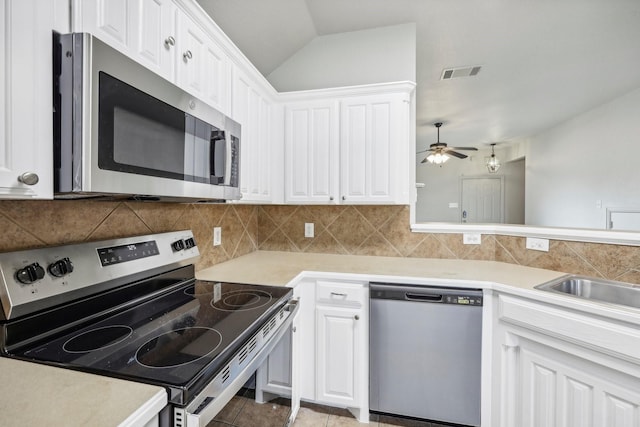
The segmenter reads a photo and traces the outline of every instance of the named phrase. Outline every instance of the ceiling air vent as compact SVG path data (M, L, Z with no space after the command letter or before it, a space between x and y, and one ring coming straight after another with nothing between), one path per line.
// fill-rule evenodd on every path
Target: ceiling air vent
M474 66L470 67L466 67L452 68L444 69L440 80L445 80L455 78L465 77L469 77L474 76L478 74L482 66Z

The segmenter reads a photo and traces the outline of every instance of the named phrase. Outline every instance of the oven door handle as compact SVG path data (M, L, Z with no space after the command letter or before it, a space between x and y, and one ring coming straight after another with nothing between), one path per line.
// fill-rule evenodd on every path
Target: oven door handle
M289 330L300 308L297 299L292 299L284 306L284 310L290 313L283 322L254 357L246 366L237 368L232 366L238 355L237 353L229 364L230 371L241 370L233 380L221 390L219 390L219 375L195 398L185 411L176 409L176 411L183 411L179 418L186 419L185 427L205 427L223 409L226 404L241 388L265 360L282 338ZM262 333L262 327L258 334Z

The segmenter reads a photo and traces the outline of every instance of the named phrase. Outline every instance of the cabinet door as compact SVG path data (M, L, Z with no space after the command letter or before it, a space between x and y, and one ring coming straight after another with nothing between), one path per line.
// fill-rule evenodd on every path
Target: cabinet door
M403 158L409 145L407 120L409 116L409 96L405 94L392 94L388 95L347 98L341 102L340 140L341 158L341 202L346 203L394 203L398 197L400 181L405 181L398 178L405 172L408 165L403 166L398 161Z
M272 201L272 167L275 156L282 155L278 152L274 152L273 147L271 123L272 118L273 106L256 88L253 82L243 73L238 71L234 77L233 92L233 118L241 124L241 150L240 186L243 201L253 201L268 202Z
M133 15L137 13L136 6L136 0L75 0L73 5L74 11L78 13L79 22L75 22L74 29L76 31L88 32L94 35L106 43L125 53L129 53L135 32L133 27L137 22L137 18Z
M293 104L286 106L285 128L285 201L289 203L338 203L339 162L338 141L338 110L336 101L326 101L324 102Z
M178 51L177 82L181 87L224 113L228 112L226 87L228 83L228 60L222 51L204 31L183 12L177 12Z
M178 51L177 80L178 85L199 98L204 98L205 88L204 69L204 65L207 47L207 37L203 30L189 19L187 15L182 12L178 12L177 17L177 29L178 37L177 41Z
M204 87L203 100L219 110L226 114L229 109L228 103L227 88L230 83L227 57L223 52L211 39L208 38L203 53L203 69Z
M171 0L75 0L73 4L75 15L74 30L90 33L153 71L169 80L173 81L175 73L176 53L176 25L175 18L176 8Z
M362 357L363 348L361 348L362 322L359 318L362 310L342 307L317 306L316 311L317 342L316 377L316 398L318 402L350 406L359 406L359 386L362 380L357 364Z
M509 376L502 381L515 382L515 387L510 387L511 393L503 393L502 405L504 417L501 423L502 427L516 425L524 427L552 426L565 427L594 427L598 426L617 427L637 427L640 423L640 386L636 375L622 372L596 362L601 357L589 357L589 352L582 351L580 356L545 345L529 339L519 338L519 346L506 350L512 352L516 351L517 356L504 358L502 372ZM614 360L610 365L617 365Z
M53 129L51 116L52 94L51 72L52 68L52 29L54 28L55 2L31 0L6 0L0 3L0 78L1 83L0 88L0 197L11 198L53 198L53 158L52 147Z
M175 76L176 52L176 8L171 0L136 0L135 5L136 9L134 15L136 20L132 45L133 58L168 80L173 81Z

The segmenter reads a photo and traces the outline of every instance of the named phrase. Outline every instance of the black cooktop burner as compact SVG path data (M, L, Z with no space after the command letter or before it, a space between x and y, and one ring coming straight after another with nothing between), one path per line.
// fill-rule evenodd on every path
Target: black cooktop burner
M116 345L130 337L133 332L131 327L123 325L112 325L88 330L77 335L66 341L63 345L63 350L69 353L85 353Z
M145 366L153 368L170 368L175 367L193 362L206 356L216 350L221 344L223 340L220 332L212 328L200 327L185 328L175 329L160 335L148 341L139 348L136 353L136 358L139 363ZM171 347L175 351L168 351Z
M259 290L238 290L222 294L221 298L218 300L213 299L211 302L212 307L219 310L228 311L235 311L250 310L258 308L270 303L272 298L269 293Z

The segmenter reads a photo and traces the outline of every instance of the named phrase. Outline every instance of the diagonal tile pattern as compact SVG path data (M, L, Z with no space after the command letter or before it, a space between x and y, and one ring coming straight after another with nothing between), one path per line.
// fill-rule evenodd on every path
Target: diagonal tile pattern
M4 233L0 243L0 250L4 252L45 246L58 245L188 229L193 230L201 255L196 264L197 270L249 253L257 249L258 218L256 206L225 204L185 204L167 203L70 201L0 201L0 224ZM212 247L213 227L222 227L223 245Z
M117 201L0 201L0 225L3 231L0 248L4 252L39 247L185 229L193 229L201 254L195 268L199 270L259 249L301 252L428 258L491 260L630 282L640 284L640 247L564 241L550 241L550 252L533 251L525 249L525 237L483 235L482 245L463 245L461 234L411 233L409 226L409 206L395 206L335 205L331 206L289 205L188 204ZM212 246L213 227L222 227L222 246ZM304 238L304 222L314 222L315 238Z
M525 237L482 235L482 245L463 245L461 234L421 233L411 233L409 226L409 206L273 206L258 206L258 249L266 250L402 257L455 259L492 260L577 274L582 274L640 284L640 247L551 240L549 253L525 249ZM315 238L304 238L304 222L315 222Z

